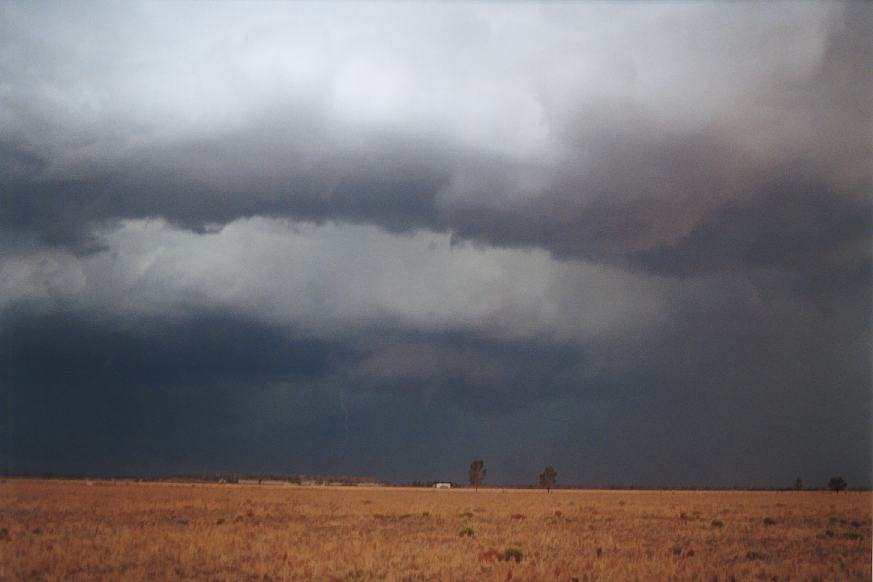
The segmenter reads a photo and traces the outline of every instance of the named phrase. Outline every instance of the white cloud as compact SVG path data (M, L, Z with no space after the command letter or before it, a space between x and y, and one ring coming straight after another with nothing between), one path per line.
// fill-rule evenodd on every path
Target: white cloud
M553 260L545 251L504 249L471 245L451 245L450 236L421 230L413 235L391 235L375 227L329 223L316 225L257 218L234 221L220 231L202 235L172 228L162 221L130 221L100 235L108 250L82 258L60 251L36 249L8 257L0 268L4 283L0 290L0 304L8 306L17 301L118 316L125 319L175 315L202 309L216 309L289 326L297 332L326 337L354 336L371 330L391 328L427 332L463 331L499 339L526 339L549 343L611 340L626 334L639 334L670 315L673 284L658 278L580 262Z
M481 150L544 161L570 155L575 165L609 125L642 118L650 130L676 132L716 128L727 131L744 156L768 161L804 154L824 155L841 142L826 127L841 127L859 116L848 109L827 112L828 120L809 120L811 113L847 91L862 94L853 77L842 89L820 77L829 35L836 34L841 6L797 2L760 6L729 4L565 4L557 5L433 4L257 4L148 3L120 6L35 8L30 5L4 5L4 59L0 63L0 121L6 131L24 131L34 147L47 151L59 162L76 155L102 159L120 145L132 147L236 130L268 112L307 107L343 128L374 127L442 137Z

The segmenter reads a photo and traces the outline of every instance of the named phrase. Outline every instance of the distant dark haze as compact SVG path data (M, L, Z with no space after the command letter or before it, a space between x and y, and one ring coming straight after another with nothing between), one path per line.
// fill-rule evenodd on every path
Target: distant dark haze
M3 376L1 461L4 471L116 475L233 472L364 474L392 481L463 480L472 459L485 459L490 484L531 484L546 464L557 468L563 485L790 486L798 475L811 487L842 474L852 487L872 484L873 461L871 348L873 185L873 6L864 3L316 4L152 3L79 5L5 2L0 7L0 348Z

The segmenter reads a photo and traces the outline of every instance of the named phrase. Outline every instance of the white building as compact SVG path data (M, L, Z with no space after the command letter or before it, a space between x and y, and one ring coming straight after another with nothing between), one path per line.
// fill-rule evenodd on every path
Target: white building
M434 484L434 487L438 489L449 489L452 487L451 483L445 482L438 482Z

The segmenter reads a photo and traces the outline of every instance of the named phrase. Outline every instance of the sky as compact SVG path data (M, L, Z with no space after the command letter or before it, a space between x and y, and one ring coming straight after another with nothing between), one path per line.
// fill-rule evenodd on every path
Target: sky
M0 361L2 380L0 467L10 473L121 475L233 472L367 475L388 481L465 480L471 460L485 460L488 484L529 485L551 464L562 486L789 486L799 475L808 486L823 486L836 474L858 487L873 483L871 328L873 300L873 75L873 6L861 3L302 3L97 3L5 2L0 5Z

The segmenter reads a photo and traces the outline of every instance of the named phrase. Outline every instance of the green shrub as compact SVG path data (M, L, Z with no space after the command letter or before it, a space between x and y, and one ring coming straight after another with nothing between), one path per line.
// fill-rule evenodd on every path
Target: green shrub
M775 525L776 523L775 519L774 519L770 517L765 517L763 520L764 525L767 526Z
M523 553L519 548L509 547L504 552L504 560L509 561L514 559L518 564L523 560Z
M459 537L474 537L475 533L473 529L469 527L464 527L466 528L462 528L459 532Z
M762 560L766 559L764 555L755 551L748 551L746 555L746 559L749 560Z
M721 520L714 520L711 522L711 526L715 528L721 528L725 525L724 524Z

